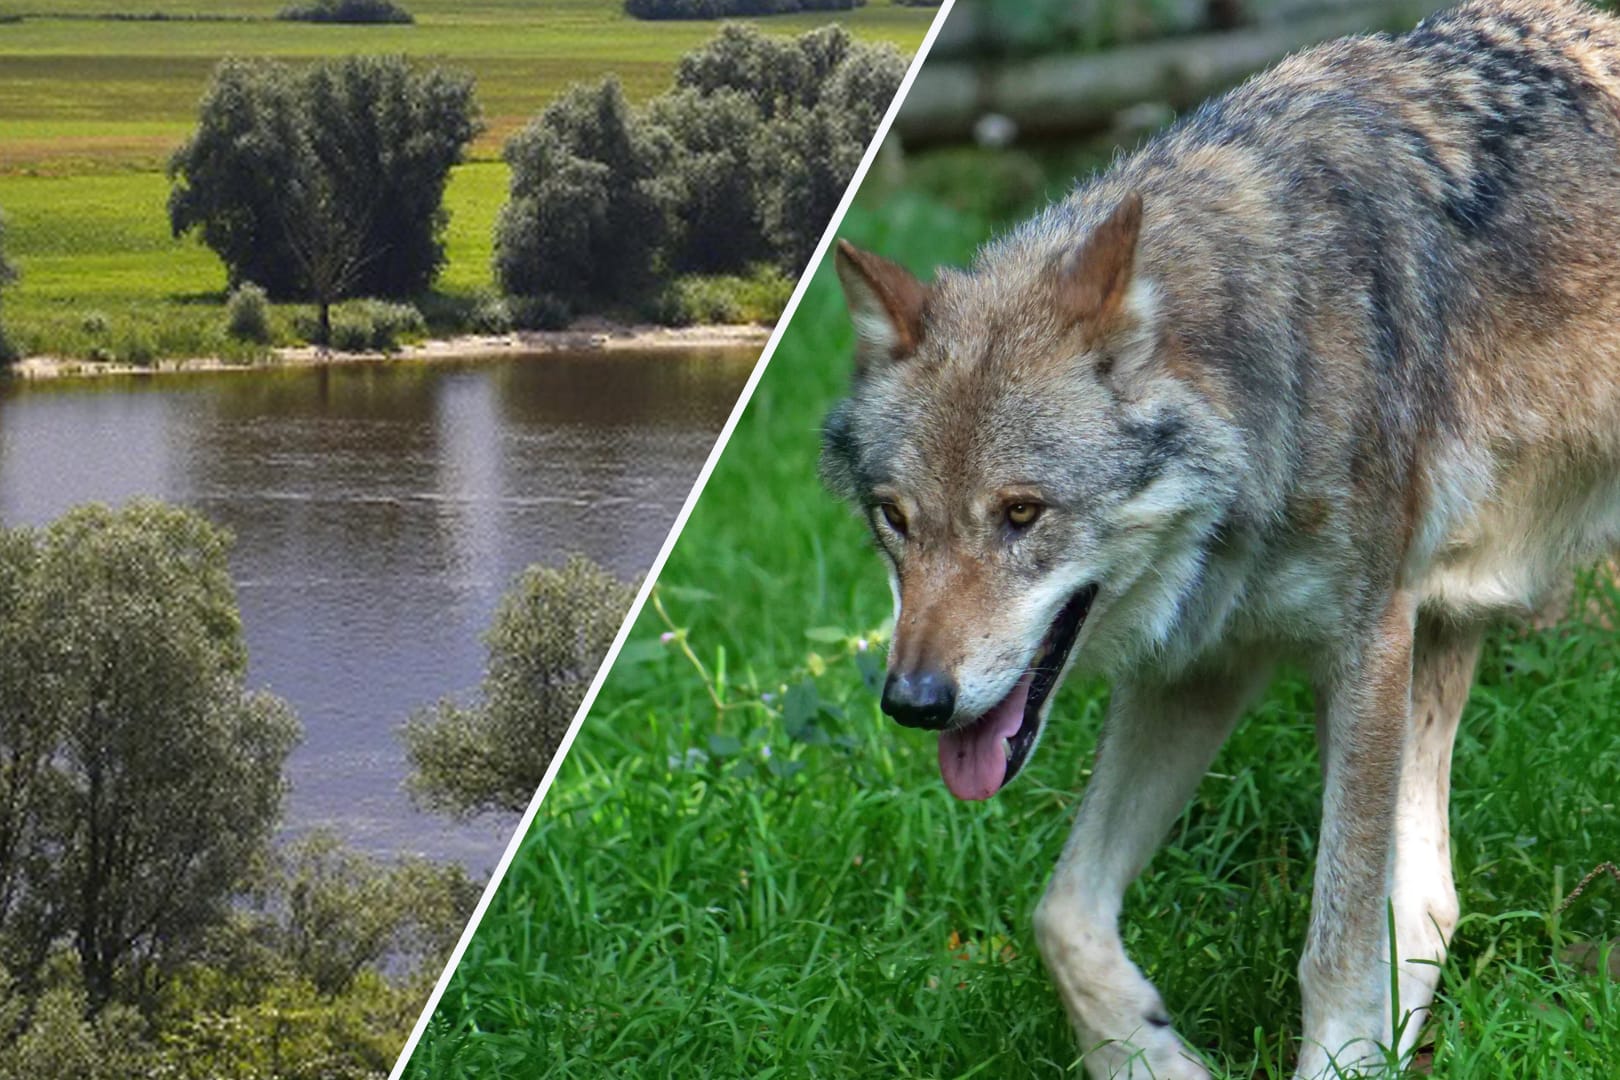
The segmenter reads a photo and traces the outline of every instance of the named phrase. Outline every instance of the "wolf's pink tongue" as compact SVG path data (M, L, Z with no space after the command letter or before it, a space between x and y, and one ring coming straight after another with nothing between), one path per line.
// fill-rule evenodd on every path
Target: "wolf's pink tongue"
M1004 699L969 727L943 732L939 739L939 759L942 778L953 795L963 800L984 800L996 793L1005 780L1007 761L1004 741L1014 736L1022 726L1024 710L1033 676L1027 672Z

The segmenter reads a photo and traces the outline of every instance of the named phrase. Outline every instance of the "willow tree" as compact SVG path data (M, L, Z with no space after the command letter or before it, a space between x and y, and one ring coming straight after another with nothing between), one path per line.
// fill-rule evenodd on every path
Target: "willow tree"
M65 940L75 949L92 1009L116 998L139 999L223 918L243 874L267 843L278 818L284 789L283 762L299 736L298 724L283 702L245 689L246 653L227 560L230 537L192 512L139 501L118 512L96 505L75 510L45 529L0 531L0 940L6 966L24 980Z

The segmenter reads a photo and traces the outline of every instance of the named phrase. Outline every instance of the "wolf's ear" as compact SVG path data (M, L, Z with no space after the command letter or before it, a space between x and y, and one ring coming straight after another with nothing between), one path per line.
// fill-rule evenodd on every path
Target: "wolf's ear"
M1058 270L1058 290L1060 303L1073 320L1098 326L1108 324L1122 307L1131 282L1143 208L1141 196L1133 190L1121 200L1107 218L1091 232L1082 245L1063 260Z
M835 264L857 333L857 367L863 371L874 365L904 358L914 353L922 338L922 318L928 295L927 288L903 267L880 256L860 250L844 240L838 240Z

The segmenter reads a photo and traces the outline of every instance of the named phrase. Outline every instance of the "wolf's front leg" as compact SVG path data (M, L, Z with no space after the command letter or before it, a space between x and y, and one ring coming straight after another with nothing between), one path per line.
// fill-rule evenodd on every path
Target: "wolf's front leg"
M1319 737L1324 776L1323 817L1315 871L1311 923L1299 973L1303 1000L1303 1042L1295 1075L1303 1080L1319 1080L1379 1071L1395 1034L1390 991L1389 907L1394 865L1396 811L1404 746L1410 718L1415 603L1409 595L1396 593L1362 642L1334 660L1319 682Z
M1138 1080L1207 1080L1209 1075L1175 1034L1159 993L1125 954L1116 926L1123 896L1184 806L1254 692L1270 668L1248 672L1241 678L1203 679L1170 689L1121 684L1115 688L1096 766L1071 835L1034 918L1040 950L1079 1035L1087 1071L1093 1077Z

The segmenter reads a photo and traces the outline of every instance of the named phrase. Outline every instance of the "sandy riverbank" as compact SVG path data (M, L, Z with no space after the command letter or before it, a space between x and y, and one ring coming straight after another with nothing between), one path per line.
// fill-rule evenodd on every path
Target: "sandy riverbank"
M26 380L123 375L151 375L177 372L258 370L268 367L403 361L433 362L507 356L514 357L568 351L687 349L763 347L771 328L752 324L675 327L615 324L589 319L562 331L524 331L492 336L469 335L446 339L435 339L404 346L396 353L341 353L304 346L273 349L271 359L254 364L243 364L207 357L159 360L147 367L44 356L27 357L1 372Z

